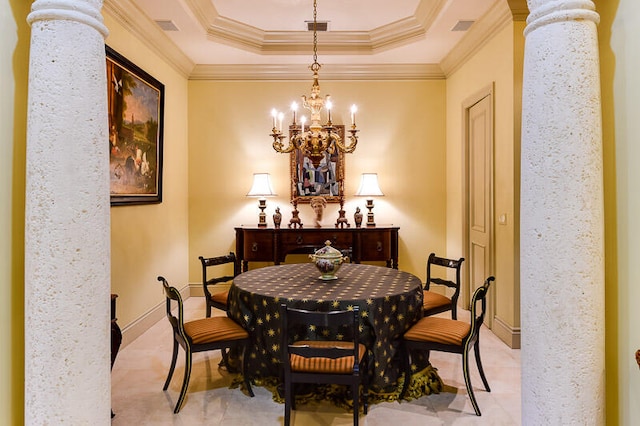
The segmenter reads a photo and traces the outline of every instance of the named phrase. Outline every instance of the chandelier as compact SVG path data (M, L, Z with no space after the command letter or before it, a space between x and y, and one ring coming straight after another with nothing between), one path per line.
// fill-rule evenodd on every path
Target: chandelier
M313 2L313 62L309 67L313 73L313 83L310 97L302 96L302 106L310 111L310 123L305 127L307 120L305 116L300 116L300 123L296 123L297 103L293 102L291 106L293 117L292 123L289 127L290 138L286 148L282 141L287 138L282 131L282 124L284 113L272 109L273 125L272 133L274 150L280 153L289 153L298 148L304 156L309 158L315 167L318 167L326 152L332 154L338 150L344 153L352 153L355 149L358 141L355 117L358 108L352 104L351 111L351 125L348 136L349 142L344 142L331 121L331 115L332 103L328 94L325 98L320 97L320 88L318 80L318 72L321 66L317 61L317 0ZM327 111L327 120L325 125L321 124L321 112L324 107Z

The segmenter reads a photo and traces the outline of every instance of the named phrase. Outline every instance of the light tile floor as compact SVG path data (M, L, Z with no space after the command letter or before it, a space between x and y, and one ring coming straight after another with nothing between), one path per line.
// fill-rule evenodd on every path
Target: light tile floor
M184 371L184 351L180 349L174 376L167 392L161 391L171 361L172 340L170 323L163 319L119 352L112 373L112 408L116 415L112 422L112 426L171 425L196 425L265 426L282 424L284 406L273 401L271 393L263 387L254 386L255 398L250 398L238 388L230 389L232 375L218 368L220 351L194 354L191 378L184 405L178 414L173 414L173 408L179 393ZM482 414L481 418L475 415L466 393L460 355L435 352L431 353L431 360L445 384L443 393L423 397L409 402L371 404L367 416L361 415L360 424L370 426L398 424L407 425L519 425L521 421L520 394L520 351L510 349L485 327L481 333L481 350L483 365L492 392L484 391L474 360L470 360L474 390ZM352 425L352 414L326 402L298 406L292 413L292 425L311 426ZM186 320L204 317L205 305L203 297L190 297L185 302ZM462 311L459 319L467 320L468 312Z

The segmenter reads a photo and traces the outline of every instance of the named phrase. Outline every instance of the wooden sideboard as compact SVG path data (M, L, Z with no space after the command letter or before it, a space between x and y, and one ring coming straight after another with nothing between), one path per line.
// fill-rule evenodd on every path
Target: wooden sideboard
M297 254L312 253L323 246L328 239L337 250L351 250L351 262L358 263L365 261L385 261L387 266L398 269L398 227L383 227L339 228L278 228L236 227L236 255L238 259L238 270L241 266L243 272L248 270L248 262L255 261L282 263L288 254Z

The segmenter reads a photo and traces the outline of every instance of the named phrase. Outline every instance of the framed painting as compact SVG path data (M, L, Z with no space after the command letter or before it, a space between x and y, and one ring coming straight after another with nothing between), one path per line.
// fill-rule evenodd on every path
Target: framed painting
M111 206L156 203L162 202L162 176L164 105L164 85L106 45L106 60L108 91L108 104Z
M290 168L291 184L291 200L302 203L310 203L312 198L319 196L323 197L327 202L339 203L344 199L344 185L345 153L334 147L333 152L326 150L323 157L316 165L297 148L291 152ZM344 140L345 125L334 125L334 130Z

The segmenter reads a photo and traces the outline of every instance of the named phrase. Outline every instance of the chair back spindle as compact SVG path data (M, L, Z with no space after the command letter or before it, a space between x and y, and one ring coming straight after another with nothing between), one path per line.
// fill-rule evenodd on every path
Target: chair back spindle
M206 258L202 256L198 256L202 267L202 279L203 291L206 302L206 318L211 317L211 309L216 308L224 311L228 311L228 288L224 290L220 284L231 283L240 270L238 261L234 252L228 253L230 254ZM233 264L233 274L223 272L222 266L229 264ZM211 276L214 269L219 273L215 276Z
M461 284L461 268L465 258L452 259L436 256L435 253L431 253L428 258L426 272L426 280L424 288L423 310L425 316L429 316L444 312L451 310L451 316L453 320L457 319L457 302L459 297ZM454 289L453 294L449 297L435 292L431 289L431 284L439 285ZM446 276L446 272L452 270L455 272L455 280L451 280ZM436 276L436 267L444 274Z

